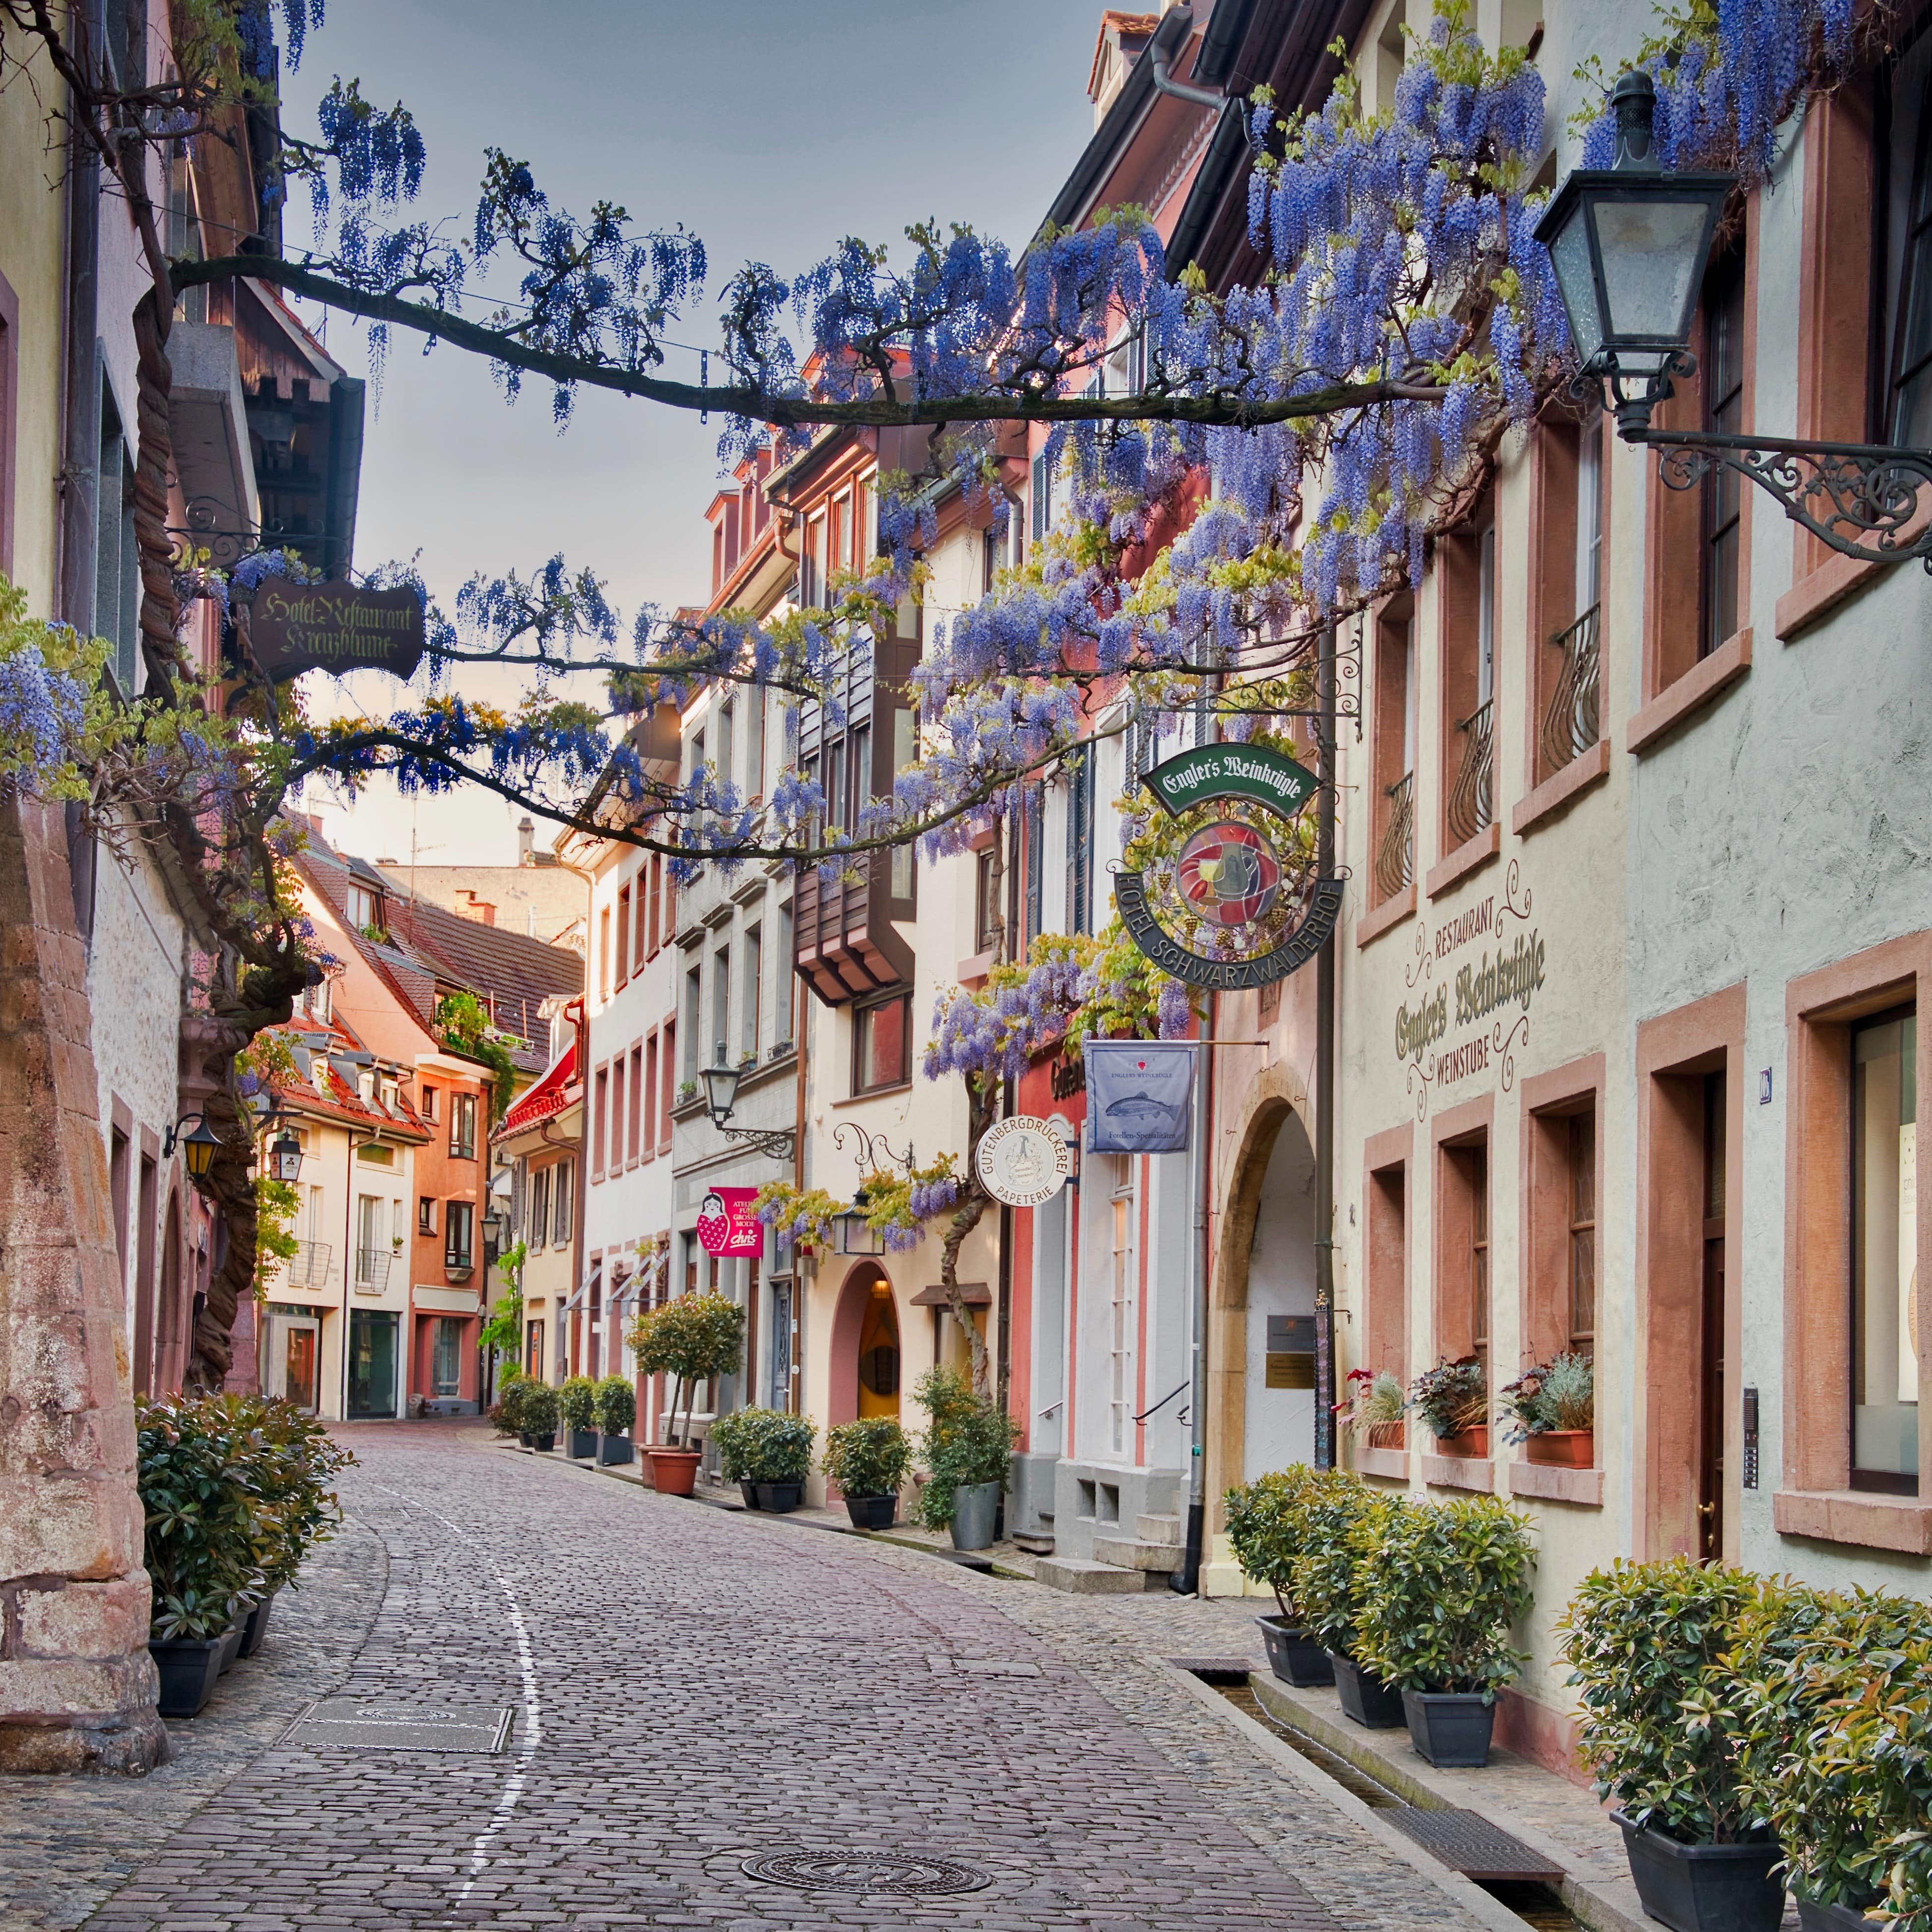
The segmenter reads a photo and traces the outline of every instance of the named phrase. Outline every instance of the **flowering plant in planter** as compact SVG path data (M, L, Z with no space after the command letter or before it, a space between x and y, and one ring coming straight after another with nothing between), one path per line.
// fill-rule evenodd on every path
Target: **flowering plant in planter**
M1590 1358L1580 1354L1559 1352L1547 1363L1534 1365L1500 1391L1500 1402L1507 1420L1505 1440L1521 1444L1532 1436L1554 1432L1588 1431L1594 1430L1594 1370Z
M922 1444L931 1476L918 1500L921 1521L931 1530L947 1529L952 1522L956 1489L1005 1482L1012 1448L1018 1433L1016 1424L995 1402L976 1394L968 1378L950 1370L934 1367L922 1377L915 1390L915 1398L932 1418Z
M1415 1412L1438 1440L1455 1437L1487 1423L1488 1396L1485 1371L1480 1359L1472 1354L1452 1362L1445 1360L1418 1377L1409 1388L1407 1406Z
M1346 1428L1361 1436L1372 1447L1398 1446L1408 1400L1399 1378L1387 1370L1372 1372L1359 1368L1348 1372L1347 1400L1336 1405L1335 1411Z

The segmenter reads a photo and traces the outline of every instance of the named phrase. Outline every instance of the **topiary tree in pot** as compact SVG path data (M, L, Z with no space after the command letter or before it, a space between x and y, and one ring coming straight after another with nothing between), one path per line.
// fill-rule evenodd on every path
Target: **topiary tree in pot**
M1355 1721L1372 1728L1398 1728L1406 1721L1399 1692L1361 1668L1356 1660L1360 1601L1356 1560L1382 1516L1402 1505L1400 1497L1375 1491L1359 1478L1342 1471L1330 1471L1304 1499L1298 1549L1290 1562L1290 1592L1310 1634L1329 1654L1343 1712Z
M1761 1580L1743 1571L1676 1558L1639 1565L1622 1560L1586 1578L1556 1627L1580 1699L1579 1747L1601 1796L1615 1801L1634 1881L1648 1914L1686 1932L1724 1924L1747 1932L1772 1932L1782 1916L1784 1886L1772 1874L1780 1855L1763 1814L1739 1782L1738 1748L1742 1720L1736 1684L1724 1659L1736 1640L1742 1619L1760 1600Z
M1932 1923L1932 1605L1882 1592L1829 1592L1785 1580L1771 1580L1742 1614L1723 1666L1736 1687L1738 1780L1748 1806L1767 1820L1785 1854L1786 1880L1797 1898L1801 1923L1814 1929L1864 1925L1868 1909L1883 1909L1892 1925L1926 1932Z
M1492 1732L1496 1689L1517 1675L1526 1654L1510 1646L1511 1628L1528 1612L1532 1598L1531 1577L1534 1561L1528 1518L1495 1496L1474 1495L1438 1504L1405 1504L1366 1524L1356 1540L1360 1608L1355 1636L1358 1661L1402 1692L1406 1720L1418 1753L1440 1767L1478 1767L1486 1763Z
M617 1466L631 1462L633 1448L626 1435L636 1422L635 1391L628 1378L613 1373L598 1380L593 1388L593 1412L600 1436L597 1453L600 1466Z
M915 1399L931 1418L922 1446L931 1475L919 1501L921 1520L928 1529L950 1529L955 1547L964 1550L985 1548L993 1541L997 1512L1018 1430L1012 1418L992 1399L977 1394L968 1376L937 1366L922 1376L914 1390Z
M674 1378L674 1396L667 1426L676 1428L678 1409L683 1408L682 1430L676 1446L651 1444L646 1452L656 1486L664 1493L691 1495L694 1486L698 1452L688 1448L692 1406L698 1384L737 1371L743 1358L745 1310L715 1291L683 1294L638 1317L628 1336L640 1370L646 1375L668 1374Z
M566 1455L578 1460L594 1456L596 1450L595 1427L596 1384L586 1376L567 1376L558 1389L560 1418L566 1435Z
M521 1396L518 1417L532 1448L547 1454L555 1448L555 1436L561 1413L558 1390L547 1384L530 1379L520 1384Z
M914 1456L912 1442L896 1417L881 1416L857 1419L829 1430L820 1465L830 1480L840 1489L854 1527L875 1530L890 1528L896 1517L898 1493L910 1470Z
M1331 1482L1332 1473L1298 1463L1226 1492L1223 1508L1230 1545L1244 1576L1272 1589L1280 1614L1258 1618L1272 1670L1282 1681L1304 1688L1334 1682L1334 1666L1326 1652L1296 1609L1292 1594L1292 1566L1302 1549L1307 1504Z
M500 1382L498 1398L488 1414L495 1432L502 1436L517 1436L524 1432L524 1426L521 1419L521 1406L528 1384L525 1378L515 1371L506 1371Z
M718 1418L712 1426L710 1438L719 1450L721 1472L727 1480L737 1481L748 1508L785 1513L800 1507L810 1466L817 1426L808 1418L752 1406Z

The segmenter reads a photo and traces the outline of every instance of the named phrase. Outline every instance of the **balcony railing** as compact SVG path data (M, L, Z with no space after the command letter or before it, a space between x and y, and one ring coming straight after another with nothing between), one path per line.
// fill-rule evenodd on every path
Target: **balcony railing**
M380 1294L386 1287L394 1253L391 1249L359 1248L356 1250L355 1286L358 1293Z
M1406 774L1386 792L1390 805L1375 862L1375 877L1378 902L1394 896L1409 884L1414 875L1413 771Z
M328 1285L332 1256L332 1244L304 1240L297 1242L296 1253L287 1262L287 1280L292 1287L323 1288Z
M1459 727L1465 739L1461 762L1450 790L1445 816L1450 849L1458 848L1491 825L1493 818L1492 699L1481 704Z
M1600 735L1600 712L1599 606L1593 606L1566 630L1552 638L1551 645L1563 652L1562 663L1541 728L1540 746L1546 768L1553 774L1596 744Z

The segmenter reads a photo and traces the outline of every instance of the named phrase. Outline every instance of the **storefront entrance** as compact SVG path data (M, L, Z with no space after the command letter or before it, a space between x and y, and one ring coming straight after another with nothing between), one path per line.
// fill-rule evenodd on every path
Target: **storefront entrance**
M393 1418L397 1412L398 1317L394 1312L352 1310L350 1318L350 1342L346 1413L349 1419Z
M863 1264L854 1268L842 1288L833 1323L830 1420L834 1424L858 1418L899 1415L901 1348L898 1322L890 1281L875 1264Z

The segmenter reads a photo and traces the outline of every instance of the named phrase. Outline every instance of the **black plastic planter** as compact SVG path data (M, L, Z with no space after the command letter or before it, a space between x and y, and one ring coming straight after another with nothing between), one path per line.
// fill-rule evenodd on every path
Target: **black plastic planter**
M260 1651L265 1640L274 1594L272 1592L251 1607L242 1625L242 1636L238 1654L243 1658L252 1658Z
M1624 1832L1631 1875L1647 1915L1678 1932L1775 1932L1784 1916L1784 1894L1781 1878L1772 1875L1783 1853L1774 1840L1736 1844L1683 1844L1652 1828L1636 1826L1620 1811L1611 1814Z
M758 1508L768 1512L781 1514L794 1511L802 1505L804 1491L803 1483L760 1483L756 1485Z
M1818 1903L1800 1896L1796 1900L1799 1925L1807 1932L1879 1932L1882 1922L1867 1917L1862 1911L1842 1904Z
M895 1492L884 1496L844 1498L849 1518L854 1528L864 1530L880 1531L890 1528L896 1520L898 1497Z
M225 1640L220 1637L150 1641L149 1648L160 1677L158 1709L163 1718L192 1718L198 1714L212 1696L220 1671Z
M1496 1706L1480 1694L1402 1691L1402 1701L1412 1744L1420 1756L1438 1768L1480 1768L1486 1766L1493 1731Z
M240 1653L244 1634L243 1624L238 1623L230 1627L220 1639L221 1648L218 1675L226 1676Z
M531 1446L538 1453L550 1453L554 1450L556 1438L554 1431L534 1432L530 1438Z
M566 1430L566 1454L572 1460L585 1460L597 1454L598 1436L594 1430L578 1429L573 1426Z
M1260 1616L1255 1619L1262 1632L1270 1668L1276 1678L1295 1688L1314 1688L1333 1684L1336 1672L1328 1654L1306 1630L1294 1625L1279 1615Z
M620 1435L602 1435L598 1440L597 1458L599 1466L620 1466L630 1463L633 1457L633 1446L628 1438Z
M1354 1661L1339 1653L1329 1652L1335 1684L1344 1714L1367 1729L1398 1729L1406 1722L1401 1691L1364 1672Z
M738 1484L745 1508L748 1510L756 1510L760 1508L758 1491L758 1486L752 1480L740 1479Z

